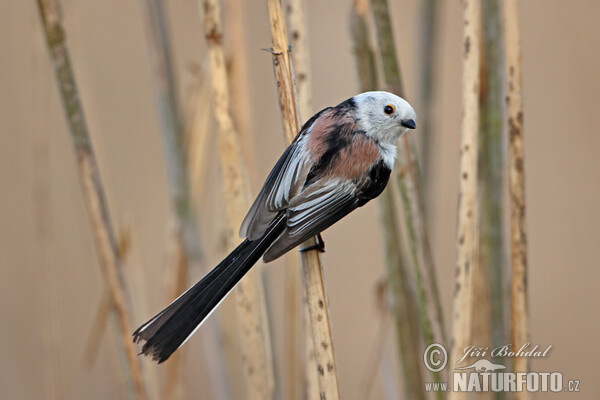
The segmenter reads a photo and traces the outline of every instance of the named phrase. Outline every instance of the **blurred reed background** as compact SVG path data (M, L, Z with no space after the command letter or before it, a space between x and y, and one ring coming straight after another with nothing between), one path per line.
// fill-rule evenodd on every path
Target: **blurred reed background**
M345 398L445 398L424 392L422 382L448 380L448 370L434 376L423 367L423 350L431 341L487 347L528 340L543 347L553 346L549 356L525 364L505 359L510 368L562 372L565 379L581 380L580 398L596 398L600 385L595 378L597 305L600 181L597 155L600 96L598 4L592 0L556 1L299 1L249 3L238 0L87 2L41 0L37 2L4 1L0 6L0 47L4 55L0 70L0 175L4 190L0 199L1 337L0 397L5 398L218 398ZM304 267L312 278L307 299L297 253L258 269L175 356L162 366L134 356L128 334L216 264L235 244L238 221L288 141L281 139L314 112L364 91L379 88L402 94L418 110L418 129L400 140L398 165L384 194L325 232L327 252L321 256L331 326L314 315L322 299L315 255ZM67 51L79 97L77 104L64 59ZM511 282L511 266L527 265L526 274ZM522 93L519 86L518 44L522 53ZM293 47L290 64L284 51L287 39ZM547 398L539 393L517 398Z

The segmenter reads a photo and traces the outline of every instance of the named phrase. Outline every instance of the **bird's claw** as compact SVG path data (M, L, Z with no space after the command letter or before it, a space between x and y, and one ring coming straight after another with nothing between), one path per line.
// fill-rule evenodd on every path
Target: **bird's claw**
M320 233L316 236L316 244L303 248L299 249L299 252L305 252L313 250L317 250L318 252L323 253L325 252L325 243Z

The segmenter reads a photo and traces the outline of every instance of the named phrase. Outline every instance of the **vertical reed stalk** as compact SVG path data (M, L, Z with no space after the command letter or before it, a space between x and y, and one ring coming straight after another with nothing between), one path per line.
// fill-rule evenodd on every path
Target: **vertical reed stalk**
M478 205L477 178L479 114L480 61L481 37L481 13L479 0L463 0L463 73L462 84L463 104L462 135L460 155L460 181L459 188L456 284L454 298L453 323L453 341L450 360L462 359L464 348L472 344L472 321L474 302L473 289L474 275L478 273ZM451 392L450 400L467 398L465 392Z
M359 82L359 86L362 91L373 90L379 86L379 82L377 70L376 56L371 44L370 35L369 10L369 0L355 0L351 9L350 22L350 32L352 37L354 57L356 64Z
M504 288L505 278L504 274L505 262L502 202L503 197L504 159L502 124L503 76L503 56L500 5L498 0L482 1L483 37L482 45L480 94L479 99L480 105L478 181L480 193L480 224L479 273L475 275L474 294L477 306L474 310L473 321L473 345L495 347L505 344L504 303L506 299ZM505 398L505 392L484 395L490 398L494 395L498 399ZM504 361L496 359L501 365Z
M419 283L419 303L425 342L446 342L446 338L441 310L441 305L435 277L435 273L422 210L422 203L417 180L419 168L414 152L413 146L410 145L408 137L404 135L401 139L401 143L398 153L398 181L405 215L409 246ZM371 0L372 8L383 67L385 84L387 88L401 96L405 95L401 79L400 70L396 54L387 0Z
M115 235L103 186L96 161L81 101L78 92L66 42L66 38L57 3L53 0L38 0L39 9L63 104L74 147L79 175L91 223L103 275L110 294L127 363L135 397L141 399L148 398L142 369L136 354L136 350L131 338L131 300L125 281Z
M207 77L198 70L189 98L186 103L189 107L186 113L185 134L185 144L188 175L189 175L191 196L195 205L197 210L201 209L206 199L206 195L205 184L207 177L209 149L213 147L213 140L214 136L209 134L212 111L210 87Z
M219 130L218 143L226 211L230 233L229 237L231 246L238 241L237 233L245 214L250 204L249 192L244 174L245 169L233 124L229 111L230 102L229 97L228 80L222 41L223 35L220 12L220 2L216 0L203 0L201 4L204 14L204 31L209 50L215 115ZM239 284L235 294L238 314L239 333L242 355L241 361L246 381L246 394L249 399L268 399L274 396L274 374L271 347L264 295L257 265L248 274Z
M295 82L296 96L298 103L299 120L306 119L313 114L310 66L310 54L308 48L308 30L306 24L303 0L289 0L287 4L287 12L292 46L291 59ZM315 350L313 340L312 330L306 300L301 303L303 307L302 319L304 330L303 340L305 353L304 366L305 386L305 399L319 399L319 393L316 359L314 355ZM286 294L290 302L295 302L300 284L300 269L288 268L285 273L290 275L290 281L294 279L294 290ZM290 371L294 370L299 361L290 355L293 353L288 353ZM292 332L289 342L295 344L297 331ZM294 325L297 313L291 313L287 317L294 320ZM289 393L295 395L296 391L295 387L289 387ZM299 267L299 263L294 261L293 266ZM291 254L287 257L299 257L295 254ZM304 300L307 298L302 296Z
M242 159L242 163L246 168L249 183L256 182L256 155L254 151L254 144L252 130L252 111L248 80L245 22L245 2L241 0L224 0L223 5L223 27L225 31L223 39L229 83L228 85L231 105L230 110L235 131L239 142ZM237 330L235 318L235 304L229 305L227 301L222 308L222 314L227 323L223 325L224 329L229 329L233 327L235 331L227 334L233 338L237 337ZM238 364L237 360L241 354L241 347L239 343L235 346L228 346L228 360L231 368ZM231 382L236 386L236 390L243 390L244 386L242 381L238 382ZM266 304L268 314L268 292L264 292L267 296ZM239 378L243 379L242 374L238 372Z
M520 346L528 341L527 300L527 239L525 215L525 187L523 137L522 75L521 54L518 7L517 0L506 0L503 4L503 17L506 69L508 88L506 99L508 112L508 129L509 134L508 155L510 225L511 283L511 342L516 346ZM514 372L528 372L527 357L516 357L514 363ZM516 393L516 398L520 400L529 398L528 393L524 391Z
M400 192L404 213L408 245L410 252L410 258L414 266L417 279L418 301L424 343L447 343L439 294L435 276L435 272L422 209L422 202L417 180L419 169L414 148L410 143L407 135L402 136L398 151L397 180ZM372 10L383 68L385 85L388 89L399 95L404 97L404 91L394 42L389 9L387 0L371 0ZM434 377L439 380L439 372Z
M85 367L90 368L94 365L97 359L98 353L103 336L106 329L106 325L109 319L112 308L110 293L106 290L105 290L96 310L94 320L83 351L82 362Z
M156 106L159 113L160 126L163 137L170 195L176 224L176 231L177 239L184 250L185 256L190 263L198 263L201 255L199 232L196 218L193 211L187 165L187 156L181 111L177 97L177 90L170 46L169 30L167 20L160 0L141 0L144 11L144 22L147 39L151 73L153 77L152 82L154 86ZM180 272L175 272L174 277L180 276Z
M303 0L288 0L288 5L287 9L291 36L293 70L295 79L296 94L298 101L299 120L306 119L313 114L312 95L310 76L310 54L308 48L308 32L305 15Z
M230 83L229 87L230 93L232 116L235 128L238 135L244 163L248 168L251 182L255 182L256 164L253 136L251 131L252 121L252 100L249 90L247 64L247 55L245 43L244 0L226 0L224 4L225 28L225 48L227 52L226 57L228 67Z
M434 68L437 62L437 49L439 14L443 2L436 0L425 0L420 3L419 34L419 53L417 69L419 72L418 76L419 88L418 98L419 110L419 141L421 145L421 168L420 185L422 192L423 206L425 217L427 217L427 201L429 197L433 164L431 140L432 136L433 103L436 90L435 86L436 82Z
M196 79L192 87L190 95L186 102L185 145L187 156L187 168L189 172L191 196L196 210L201 210L210 193L205 189L208 176L207 172L213 162L213 155L208 150L213 148L215 139L212 133L212 111L210 81L199 66L193 70ZM211 384L211 394L216 399L223 399L231 397L231 387L235 385L234 380L237 376L227 370L227 357L236 357L239 353L232 351L231 346L226 346L224 337L227 333L218 326L229 316L225 314L224 318L208 320L204 323L204 327L201 334L205 364Z
M415 295L411 286L410 275L404 262L400 232L397 223L397 214L392 190L389 186L381 195L378 202L380 206L380 217L385 245L384 249L389 283L394 302L393 310L397 339L397 346L404 380L405 396L412 399L425 399L422 371L422 357L420 340L418 312L415 302ZM351 17L351 31L354 44L354 51L361 91L375 90L378 86L374 52L369 39L368 0L356 0L353 5Z
M171 52L171 43L168 23L161 0L141 0L148 53L156 103L163 140L174 223L174 246L175 250L172 274L172 290L168 297L174 298L187 288L187 278L189 266L198 265L200 260L200 240L196 217L192 205L187 166L182 117L177 95L177 90ZM176 353L166 367L166 383L161 397L167 399L174 399L183 396L182 353Z
M340 399L339 386L335 362L331 329L326 294L319 255L316 250L301 253L305 279L305 288L311 323L319 383L320 397L331 400ZM272 50L274 67L286 141L290 143L299 131L300 124L296 101L294 79L292 74L285 20L279 0L267 0L271 27L273 46ZM306 247L314 245L316 240L312 238L304 243Z
M304 387L303 400L316 400L320 399L319 380L316 356L315 345L313 338L311 319L309 311L308 298L307 300L306 294L302 296L302 312L304 353L304 375L303 379Z

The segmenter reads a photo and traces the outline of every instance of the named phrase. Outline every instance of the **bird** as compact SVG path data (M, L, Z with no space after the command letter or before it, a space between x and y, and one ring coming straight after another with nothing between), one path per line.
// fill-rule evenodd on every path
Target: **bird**
M134 332L133 339L135 343L143 342L141 353L160 363L165 361L188 340L260 258L266 263L274 260L310 238L316 236L352 211L380 195L386 186L393 168L396 155L396 141L405 132L416 128L416 114L412 106L404 99L392 93L381 91L359 93L333 107L324 108L307 121L276 163L244 219L239 232L244 240L212 270L198 282ZM315 246L300 251L312 249L324 251L324 242L320 238Z

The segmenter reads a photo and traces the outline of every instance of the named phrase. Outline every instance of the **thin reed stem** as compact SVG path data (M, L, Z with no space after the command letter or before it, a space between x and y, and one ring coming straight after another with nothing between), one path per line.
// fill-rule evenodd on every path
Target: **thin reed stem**
M244 164L248 167L248 174L251 182L256 181L256 154L254 146L252 127L252 109L251 105L253 100L249 91L247 47L245 45L246 34L244 16L244 0L224 0L224 7L225 47L228 70L231 107L231 113L236 131L238 135Z
M291 54L298 107L299 117L300 121L308 119L309 116L313 114L312 95L310 65L310 54L308 48L308 32L304 9L305 5L303 0L288 0L287 13L288 16L292 50Z
M135 397L141 399L148 398L143 372L137 356L137 351L131 338L132 324L130 295L126 285L117 246L117 242L110 215L104 189L96 161L88 128L70 60L65 34L57 4L54 0L38 0L39 9L50 54L53 64L75 152L80 180L82 187L104 278L111 297L128 370Z
M506 262L504 246L503 207L504 156L502 103L503 99L503 52L500 4L499 0L491 0L481 2L483 31L480 73L481 78L479 99L480 105L478 183L480 192L479 201L480 212L479 245L479 273L475 275L474 294L476 306L473 316L473 345L494 348L506 343L504 312L506 308L504 304L507 299L505 292L505 274ZM483 398L495 398L499 400L507 397L505 392L484 394ZM502 365L504 358L495 358Z
M394 300L393 311L399 360L401 364L404 379L405 397L413 399L422 399L426 397L424 390L422 371L422 354L420 350L420 337L418 312L415 301L415 294L411 286L410 275L405 264L402 252L402 239L397 223L397 213L392 188L388 187L381 195L378 201L380 209L380 217L384 242L385 258L390 289ZM351 17L351 32L354 43L354 50L360 84L361 91L375 90L378 85L374 52L369 39L369 10L368 0L356 0L353 5Z
M422 197L424 201L423 208L425 217L427 217L428 202L432 180L432 172L434 159L432 155L433 117L433 107L436 91L436 80L435 67L437 63L437 45L439 33L439 15L444 3L438 0L425 0L420 2L419 33L419 51L417 63L419 90L418 94L419 126L420 160L421 169L420 182Z
M315 357L319 383L320 397L330 400L340 399L339 386L334 354L330 320L322 269L318 251L313 251L302 252L302 260L305 279L305 287L315 349ZM290 59L286 25L281 5L279 0L267 0L268 6L273 44L272 51L279 98L279 103L283 119L284 133L287 143L291 143L300 128L300 124L295 93L295 88ZM305 242L303 246L308 247L315 244L315 239L313 238Z
M180 107L177 97L177 89L172 58L168 24L161 0L141 0L145 12L144 19L148 46L147 46L154 89L156 106L159 114L160 128L163 138L169 188L174 217L177 226L175 231L184 249L187 257L191 263L199 262L201 257L200 238L197 222L192 206L187 165L187 153L185 149L185 138Z
M201 4L204 15L204 31L209 50L212 90L215 114L219 131L218 146L227 218L230 230L229 241L231 246L240 241L237 233L246 212L250 205L249 191L239 144L229 112L230 104L227 73L223 45L223 33L220 12L220 2L216 0L203 0ZM239 337L242 355L241 359L242 367L245 376L246 394L248 399L271 399L274 394L274 375L270 335L263 289L259 273L259 266L255 266L240 283L235 291L238 319Z
M191 194L196 210L201 210L209 198L210 192L206 187L210 166L214 164L214 156L210 150L214 148L216 139L213 133L210 79L198 69L195 83L188 101L188 110L185 127L187 156L187 168L189 172ZM232 337L236 334L234 307L229 307L227 301L222 305L221 318L205 321L202 334L204 359L211 384L211 392L214 398L223 399L231 397L235 383L237 377L241 378L240 373L236 373L237 369L230 369L229 359L239 359L238 347L227 345L227 336ZM227 320L231 320L232 324L223 323Z
M439 293L435 275L435 270L431 253L422 207L423 203L421 197L418 180L419 168L416 157L415 146L411 144L407 135L402 136L398 150L397 170L397 181L400 193L404 213L406 236L410 253L410 259L413 265L417 279L417 296L424 344L435 343L447 343ZM396 53L390 16L387 0L371 0L371 7L377 35L386 88L401 96L405 96L401 78L399 62ZM437 381L441 380L440 373L435 373L434 377ZM443 397L444 393L438 391L438 397Z
M510 227L511 283L511 342L517 347L522 345L528 341L527 269L527 238L525 214L525 190L523 132L522 79L521 51L519 25L518 4L516 0L505 0L503 4L503 19L506 68L505 70L508 87L506 99L508 112L508 131L509 135L508 156ZM524 373L528 372L528 362L526 357L516 357L514 361L514 372ZM521 400L529 398L528 392L516 392L516 399Z
M414 148L409 142L407 135L403 135L398 151L398 160L397 175L405 216L409 247L419 282L419 302L425 342L446 342L446 337L432 258L422 210L422 203L417 178L419 169ZM388 89L401 96L405 96L400 74L400 70L393 40L393 34L387 0L371 0L373 14L383 68L385 85Z
M97 307L96 313L83 351L82 362L86 368L91 368L96 362L100 346L112 308L111 297L107 289L101 299Z
M310 54L308 48L308 31L305 17L304 0L288 0L287 5L287 11L291 40L291 58L300 122L313 114L310 63ZM305 378L304 392L305 399L319 399L319 394L317 369L312 331L305 295L301 306L303 306L302 321L304 327L303 334L305 352L304 369L303 374ZM286 272L295 280L295 289L300 287L300 270L287 268ZM300 362L288 353L289 363L296 365ZM293 301L291 297L296 295L297 291L288 293L289 302ZM297 318L297 313L288 315L289 320ZM289 388L290 393L296 393L295 388ZM287 257L299 257L295 254L291 254ZM294 265L299 268L300 264L295 262ZM290 337L290 342L296 339Z
M375 90L379 85L376 58L375 52L371 44L370 35L369 10L369 0L354 0L350 16L350 29L353 45L353 49L358 75L360 89L364 91L371 90Z
M472 320L474 304L474 275L478 273L478 238L478 189L477 185L478 159L479 103L481 31L481 13L479 0L463 0L463 60L462 101L463 105L462 134L460 155L460 174L458 216L456 282L454 297L453 324L453 342L450 360L456 360L462 358L465 347L472 345ZM466 398L466 392L451 392L450 396L451 400Z
M175 226L173 230L175 254L172 267L169 271L171 284L168 298L175 298L187 288L188 268L198 267L201 259L200 238L197 219L193 210L187 164L187 153L185 149L185 138L182 119L182 113L177 96L176 80L171 51L170 29L161 0L141 0L151 74L155 100L163 140L173 218ZM164 399L174 399L184 395L183 374L183 354L177 353L167 365L165 385L162 394Z
M304 348L304 372L303 381L304 387L303 400L320 400L319 380L315 348L310 314L309 309L308 301L306 297L306 291L303 292L305 293L302 297L302 313Z
M192 86L190 95L186 103L188 106L185 128L185 143L188 174L190 181L190 189L192 198L197 210L201 209L207 199L205 199L208 191L204 190L206 185L209 165L209 149L213 147L214 143L214 136L209 133L212 111L210 87L210 83L207 77L199 69L195 73L194 82Z

